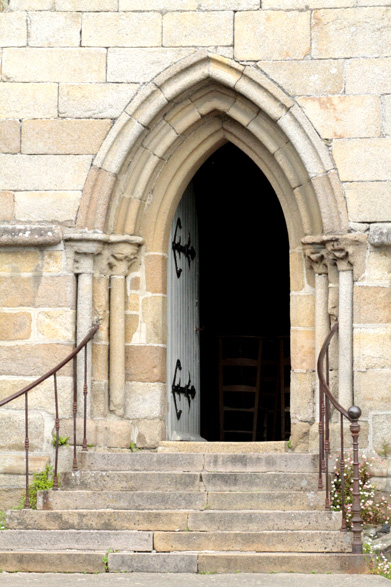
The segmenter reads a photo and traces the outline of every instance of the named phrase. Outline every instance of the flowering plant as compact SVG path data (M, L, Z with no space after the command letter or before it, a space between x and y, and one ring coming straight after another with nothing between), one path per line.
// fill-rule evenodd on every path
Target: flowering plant
M376 525L390 522L391 518L391 505L386 501L385 497L377 498L375 494L376 488L371 484L370 479L371 475L370 470L374 458L362 453L359 464L359 482L360 494L361 516L364 524ZM344 481L344 488L347 528L351 529L353 493L353 459L351 454L347 454L345 458ZM331 483L331 509L335 511L341 511L342 505L342 487L341 478L340 459L337 457L334 469L334 479Z

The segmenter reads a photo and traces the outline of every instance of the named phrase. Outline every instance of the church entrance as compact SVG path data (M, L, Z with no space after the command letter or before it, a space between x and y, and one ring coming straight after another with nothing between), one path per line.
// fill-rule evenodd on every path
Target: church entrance
M213 154L200 168L186 190L173 220L169 248L168 306L168 426L170 439L221 441L266 441L287 439L290 435L289 400L290 360L289 335L289 245L285 220L277 197L268 181L258 167L239 149L228 142Z

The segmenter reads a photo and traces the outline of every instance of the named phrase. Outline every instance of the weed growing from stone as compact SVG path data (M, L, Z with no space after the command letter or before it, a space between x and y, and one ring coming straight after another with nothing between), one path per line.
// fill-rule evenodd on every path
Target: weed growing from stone
M69 436L65 437L63 437L59 436L58 443L58 447L68 445ZM55 448L56 446L56 435L53 436L52 444Z
M47 490L53 488L53 467L49 465L46 465L45 469L38 473L33 473L33 481L31 485L29 485L29 500L31 509L37 509L37 492L40 490ZM19 510L20 509L24 508L26 499L25 496L22 499Z
M390 563L383 553L374 552L371 545L369 543L365 543L363 549L364 554L369 554L370 556L366 558L370 569L372 574L379 575L391 580L391 567Z

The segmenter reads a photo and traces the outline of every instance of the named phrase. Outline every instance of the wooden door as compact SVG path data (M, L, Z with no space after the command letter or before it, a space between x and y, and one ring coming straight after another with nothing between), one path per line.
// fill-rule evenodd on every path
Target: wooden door
M168 437L171 440L200 440L200 375L199 320L199 275L198 230L194 190L193 185L189 184L179 204L172 223L169 245L168 258L168 332L167 355Z

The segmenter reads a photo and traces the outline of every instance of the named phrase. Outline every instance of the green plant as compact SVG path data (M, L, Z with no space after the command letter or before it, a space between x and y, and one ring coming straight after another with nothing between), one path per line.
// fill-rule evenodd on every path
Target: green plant
M69 436L65 437L63 437L59 436L58 441L58 446L61 446L68 445ZM56 434L53 435L52 445L55 447L56 447L56 442L57 442L56 438Z
M369 543L365 543L363 546L364 555L370 555L365 557L369 567L372 574L379 575L391 580L391 566L388 560L382 552L378 553L373 551L372 547Z
M390 456L391 454L391 444L384 439L383 438L382 445L382 449L378 452L379 456L386 457Z
M105 572L109 572L108 559L108 555L111 553L115 552L113 549L109 548L104 556L102 557L102 561L105 565Z
M292 444L291 439L290 437L287 443L288 448L291 449L292 449Z
M31 509L37 509L37 491L41 490L45 490L52 489L53 485L53 467L49 465L46 465L45 469L38 473L33 473L33 481L31 485L29 485L29 500ZM26 497L23 495L20 506L20 509L25 506Z
M4 510L0 510L0 530L5 530L6 528L6 513Z
M370 469L374 459L362 453L359 464L359 484L360 494L361 516L364 524L378 524L389 523L391 516L391 505L386 500L384 496L380 497L376 497L376 489L370 482ZM344 489L346 512L346 520L348 529L351 528L353 493L353 459L351 453L345 455L344 484ZM335 511L341 511L342 503L342 490L340 462L337 458L334 470L334 479L331 484L331 509Z
M137 452L141 450L136 446L134 442L130 442L129 448L131 452Z

